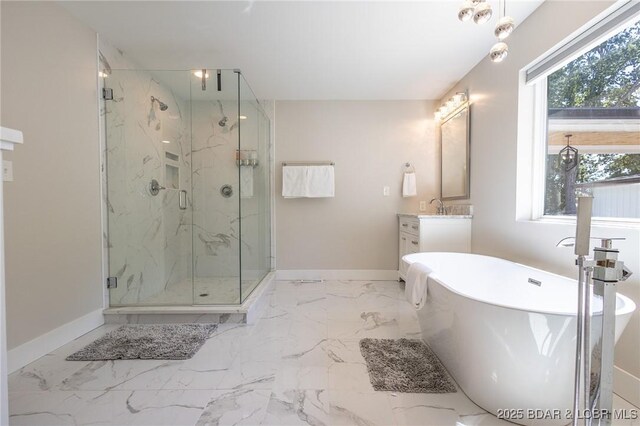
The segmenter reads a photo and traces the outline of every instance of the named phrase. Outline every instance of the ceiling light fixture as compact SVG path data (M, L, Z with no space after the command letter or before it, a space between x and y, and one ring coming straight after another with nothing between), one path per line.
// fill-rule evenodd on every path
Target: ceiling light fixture
M513 31L515 27L514 21L511 17L507 16L503 16L496 25L494 32L496 36L499 40L503 40L507 38Z
M239 117L240 120L244 120L247 119L247 116L241 115Z
M510 17L506 16L506 0L502 0L502 16L499 20L495 28L494 33L498 39L498 43L494 44L490 51L490 57L491 61L498 63L502 62L508 55L508 45L502 41L508 37L513 31L515 27L514 20Z
M107 78L109 77L109 73L105 70L102 70L98 72L98 77L101 78Z
M506 15L506 0L502 0L502 7L501 11L502 13L501 17L498 21L494 30L494 34L499 40L503 40L507 38L511 34L515 28L515 24L513 18Z
M472 0L466 0L460 7L458 13L458 19L463 22L470 21L473 17L475 11L475 7L479 0L474 1Z
M503 42L498 42L491 48L490 53L490 57L491 61L498 63L502 62L508 55L508 45Z
M467 92L456 92L454 95L443 104L442 104L440 108L434 112L434 116L436 121L446 121L449 117L453 115L459 111L464 107L468 105L468 96Z
M172 143L168 140L162 140L162 143L168 144Z
M564 168L567 173L578 165L578 150L570 145L570 140L573 135L571 134L564 134L567 139L566 145L559 153L559 157L561 164Z
M473 20L476 24L483 24L487 22L491 19L492 15L492 9L490 4L483 0L483 1L477 4L474 11Z

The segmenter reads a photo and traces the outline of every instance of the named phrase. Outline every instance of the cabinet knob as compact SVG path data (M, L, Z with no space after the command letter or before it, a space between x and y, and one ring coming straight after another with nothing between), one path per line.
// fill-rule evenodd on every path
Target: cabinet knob
M412 229L417 230L418 230L418 226L417 225L413 225L412 228Z
M418 245L418 241L411 241L413 245Z
M403 227L408 227L408 224L404 223L406 224L402 224Z

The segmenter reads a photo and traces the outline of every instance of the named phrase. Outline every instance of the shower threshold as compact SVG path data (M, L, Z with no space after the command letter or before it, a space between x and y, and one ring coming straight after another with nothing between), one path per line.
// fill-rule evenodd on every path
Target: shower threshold
M106 324L140 324L163 323L246 323L253 324L264 308L268 305L267 294L274 280L275 272L271 271L266 275L242 304L214 305L174 305L170 306L156 305L120 307L107 308L103 312Z

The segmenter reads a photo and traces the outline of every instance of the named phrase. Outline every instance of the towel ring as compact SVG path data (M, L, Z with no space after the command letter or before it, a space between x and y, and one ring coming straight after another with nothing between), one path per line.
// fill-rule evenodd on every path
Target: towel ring
M404 164L405 172L409 173L414 172L415 174L415 169L411 163L408 162Z

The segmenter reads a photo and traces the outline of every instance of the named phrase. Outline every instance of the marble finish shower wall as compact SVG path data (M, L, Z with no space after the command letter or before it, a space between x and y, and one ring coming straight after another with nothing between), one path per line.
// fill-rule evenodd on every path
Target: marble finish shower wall
M235 163L235 157L238 146L237 100L214 100L212 101L193 101L192 106L192 120L193 204L193 214L194 278L239 277L239 243L240 237L239 214L239 178L238 169ZM223 197L220 190L223 185L232 185L233 195L228 198ZM226 116L230 117L225 126L220 126L219 122Z
M244 151L254 150L258 155L258 166L253 169L253 191L247 194L239 177L239 170L235 160L239 137L237 116L238 102L234 100L194 101L192 105L193 182L194 200L193 209L194 237L194 275L196 279L206 278L237 277L240 271L240 258L242 262L243 281L260 279L269 268L268 240L265 236L271 226L266 211L269 207L269 172L268 137L269 125L259 120L254 110L242 108L242 115L247 114L247 119L240 122L241 141L240 149ZM227 199L221 195L220 189L225 183L233 187L233 195ZM220 126L220 120L227 115L228 120L225 126ZM259 132L265 133L263 140L259 139ZM243 298L247 289L243 286ZM240 213L242 223L238 220Z
M170 188L166 167L168 163L177 164L179 171L179 188L188 190L190 200L191 168L190 164L189 103L160 82L159 76L140 70L122 53L101 39L100 48L101 68L108 70L109 75L104 81L105 86L113 89L114 100L104 102L106 142L106 204L108 223L109 274L118 278L118 288L111 290L111 305L142 304L168 288L191 277L191 235L189 210L180 210L178 206L178 189ZM151 179L157 179L160 184L169 187L156 196L150 194L148 189ZM161 111L157 103L151 103L151 95L160 99L169 106L166 111ZM178 156L177 161L167 159L167 153Z

